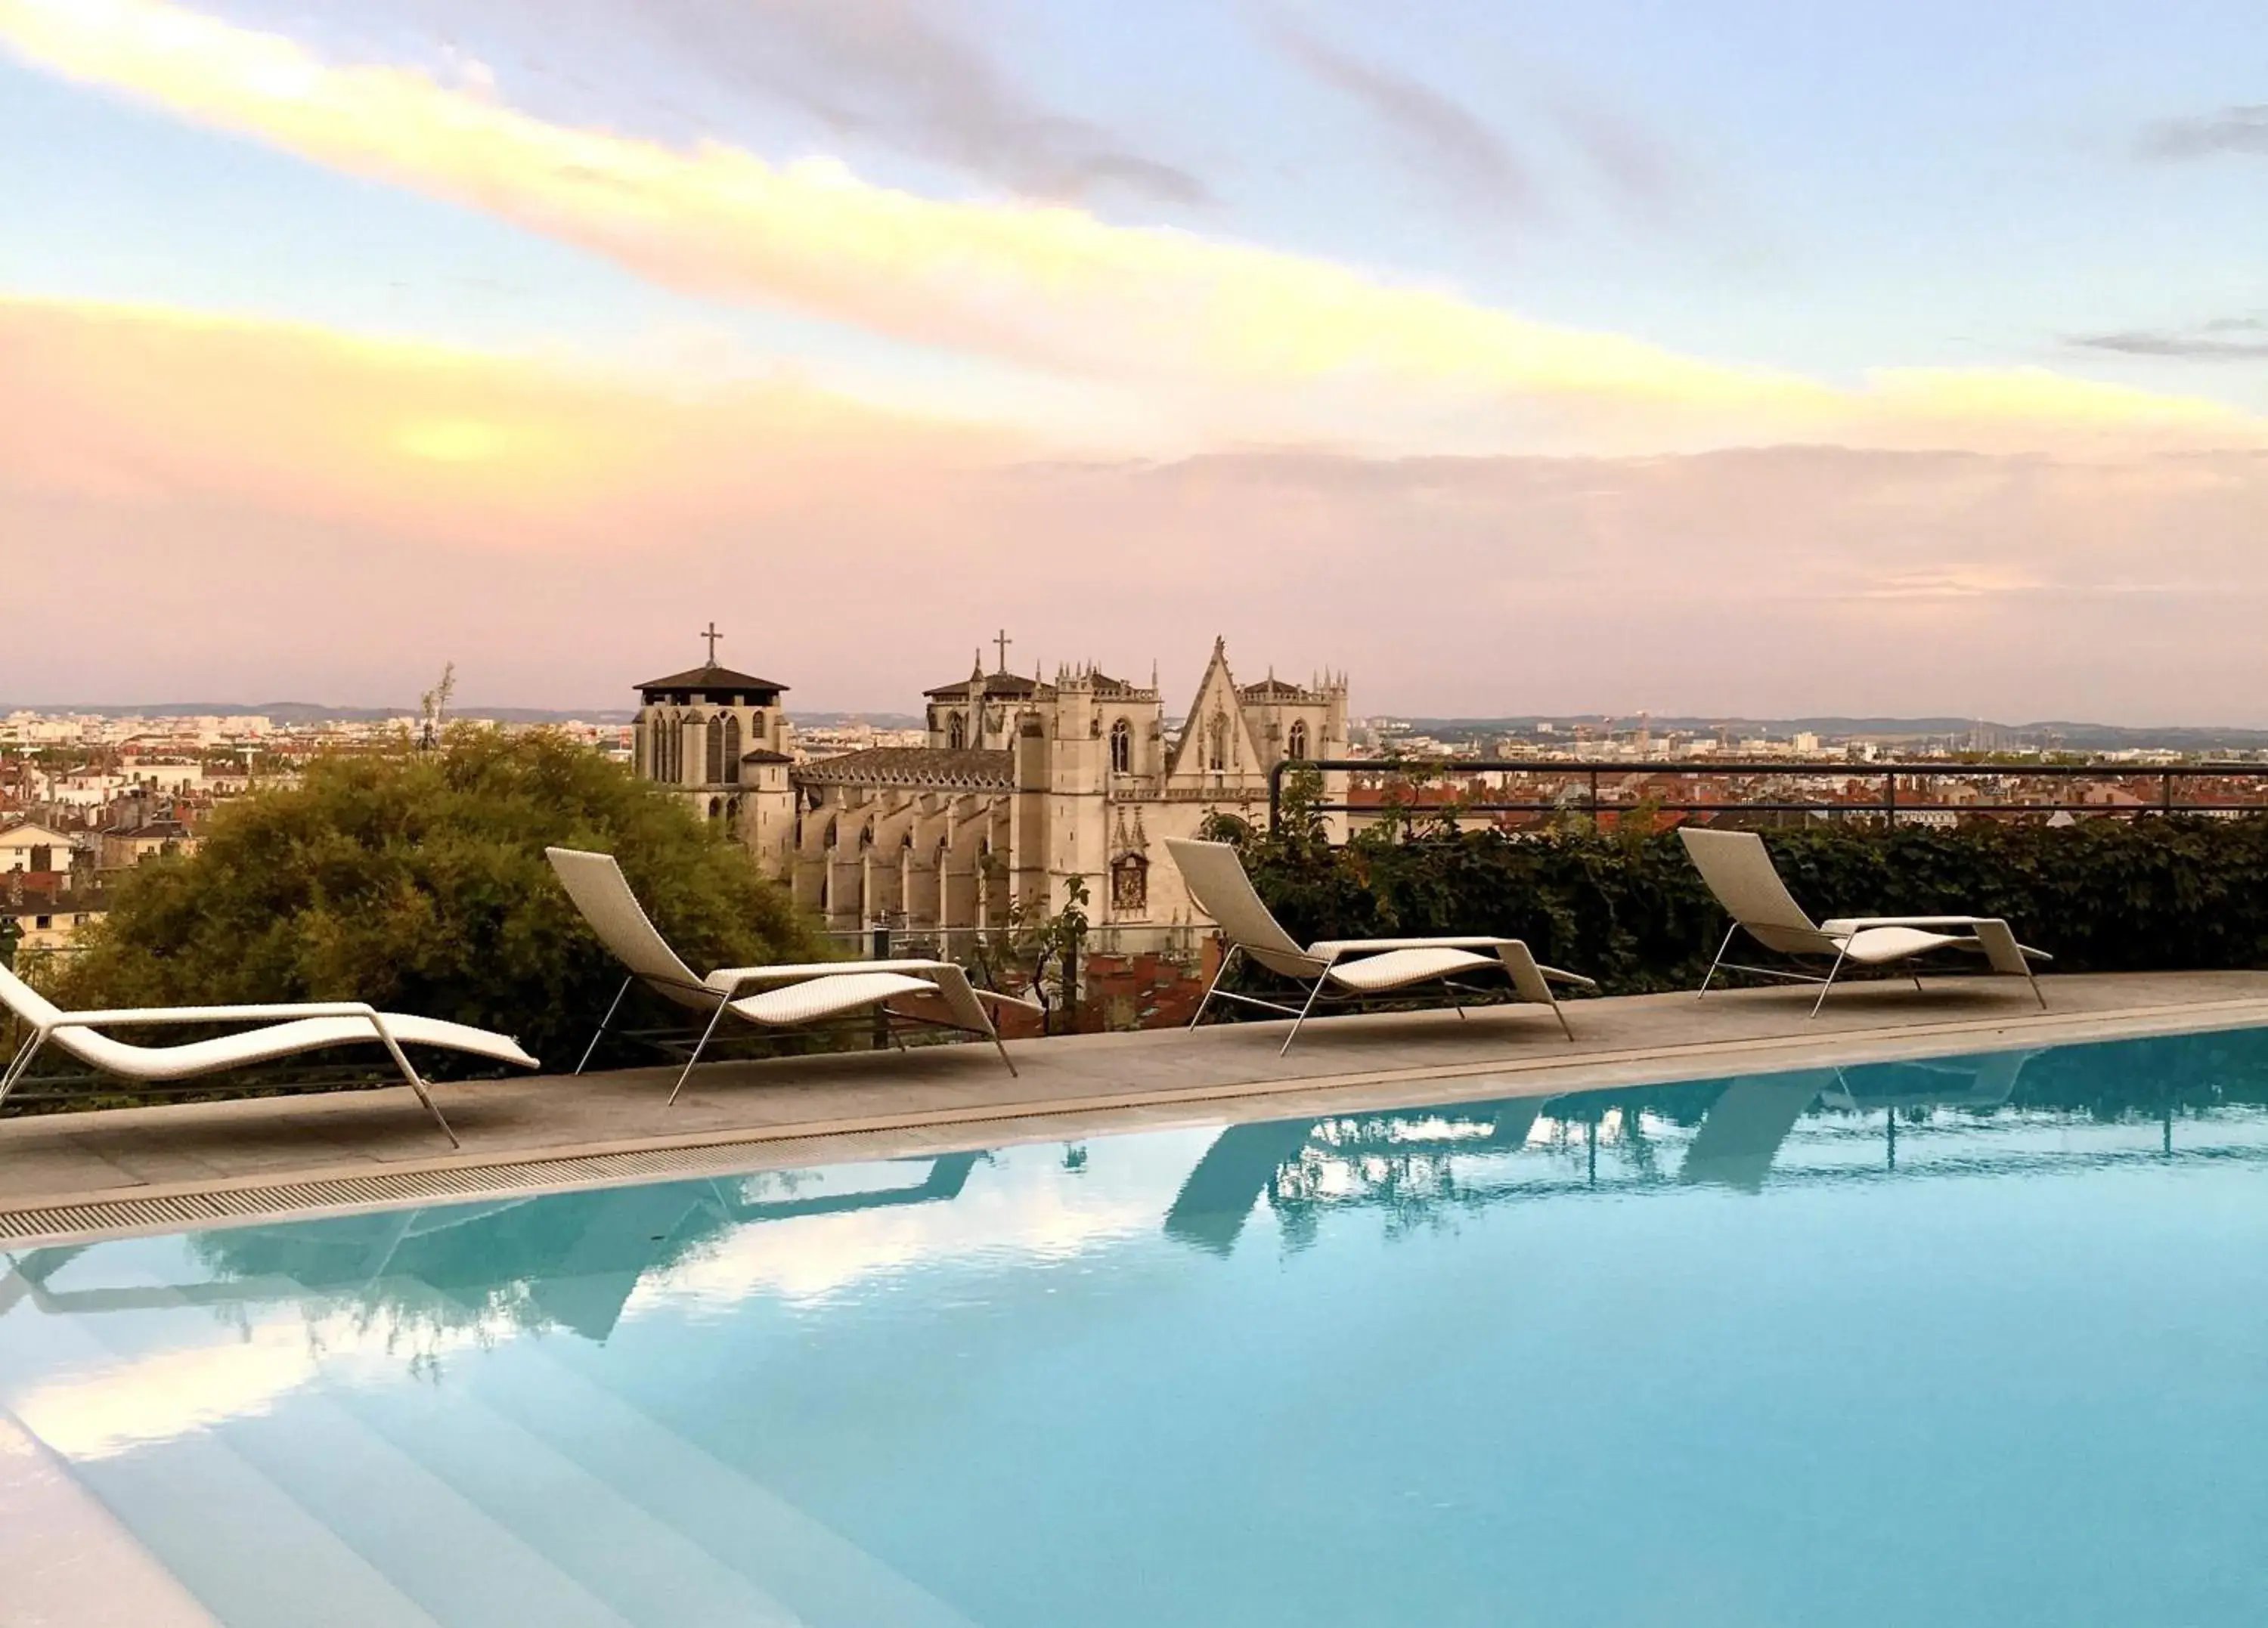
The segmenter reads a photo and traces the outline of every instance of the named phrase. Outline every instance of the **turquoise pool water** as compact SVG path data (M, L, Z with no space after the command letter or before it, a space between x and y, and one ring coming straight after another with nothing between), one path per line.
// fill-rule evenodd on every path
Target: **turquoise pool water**
M2268 1033L2246 1031L1161 1133L179 1236L18 1254L0 1292L0 1407L225 1624L979 1624L985 1628L1138 1624L2260 1624L2268 1602Z

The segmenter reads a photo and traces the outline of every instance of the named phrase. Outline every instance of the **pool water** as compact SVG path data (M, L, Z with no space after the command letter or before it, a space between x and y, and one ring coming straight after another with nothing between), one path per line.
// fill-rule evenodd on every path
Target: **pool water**
M1179 1131L19 1252L0 1288L0 1412L225 1624L968 1625L1270 1624L2248 1624L2268 1621L2268 1031L2230 1032Z

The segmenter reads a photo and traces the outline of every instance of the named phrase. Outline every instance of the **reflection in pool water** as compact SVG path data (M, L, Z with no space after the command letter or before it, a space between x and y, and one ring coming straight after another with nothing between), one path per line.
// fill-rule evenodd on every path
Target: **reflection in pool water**
M1351 1114L272 1225L19 1254L0 1285L0 1402L225 1623L1316 1624L1321 1623L2257 1623L2268 1573L2268 1035L2237 1032Z

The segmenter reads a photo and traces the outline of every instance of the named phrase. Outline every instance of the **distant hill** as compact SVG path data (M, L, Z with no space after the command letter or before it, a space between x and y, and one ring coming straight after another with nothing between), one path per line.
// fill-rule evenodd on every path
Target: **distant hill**
M1829 739L1859 737L1888 742L1965 737L1980 728L2003 744L2042 744L2053 735L2064 749L2083 752L2160 748L2191 752L2268 750L2268 730L2191 725L2135 728L2077 721L2047 721L2011 724L1960 717L1822 716L1766 718L1713 715L1658 715L1648 721L1654 732L1707 733L1724 726L1741 735L1788 736L1805 731ZM0 715L18 709L106 716L264 715L279 723L348 722L413 719L414 709L358 708L274 700L267 702L205 701L131 704L54 703L34 706L0 702ZM1576 724L1629 728L1636 722L1633 715L1522 715L1489 717L1432 717L1382 714L1415 732L1452 741L1532 731L1540 722L1570 732ZM452 707L453 715L522 724L578 722L604 724L629 723L636 714L626 708L560 709L465 705ZM889 712L799 711L789 714L792 722L806 728L836 729L860 722L882 730L920 729L925 721L918 715Z
M17 710L111 717L265 716L278 723L410 720L417 715L413 708L360 708L299 701L274 700L266 702L213 701L126 704L50 703L33 705L0 702L0 715ZM629 722L635 713L621 708L571 710L452 705L450 715L519 723L581 722Z
M114 717L266 716L276 723L367 722L415 719L415 709L405 708L358 708L300 701L202 701L132 704L55 703L35 705L0 702L0 715L17 710ZM451 715L519 724L561 723L571 722L622 724L633 721L635 711L622 708L562 709L482 706L470 703L450 707ZM835 728L863 722L878 729L920 729L925 721L918 715L895 713L791 712L791 720L800 726Z

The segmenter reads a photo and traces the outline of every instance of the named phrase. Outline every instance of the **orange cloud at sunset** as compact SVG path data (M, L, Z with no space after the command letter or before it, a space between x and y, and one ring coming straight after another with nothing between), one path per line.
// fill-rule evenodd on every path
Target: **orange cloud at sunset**
M1719 711L1751 684L1795 683L1807 711L1969 713L1989 693L2012 715L2145 720L2176 710L2176 687L2240 714L2264 595L2257 540L2268 523L2268 452L2152 453L2090 458L1793 447L1638 458L1385 458L1297 451L1164 460L1035 458L1020 436L899 414L797 383L673 392L634 375L174 310L0 299L0 539L55 570L54 612L18 626L4 701L199 695L409 700L451 659L482 701L619 705L633 680L698 652L689 634L713 615L746 664L796 686L799 706L899 708L966 667L971 644L1004 622L1022 639L1018 662L1094 659L1118 671L1195 663L1218 631L1248 661L1348 667L1365 708L1569 711L1666 705Z
M1444 290L1395 284L1345 264L1179 231L1116 225L1071 207L933 199L869 183L831 160L780 165L714 141L688 148L549 123L410 68L332 66L295 42L153 0L0 0L0 39L28 61L344 171L451 200L594 252L670 288L713 298L779 307L922 346L1007 360L1167 401L1189 447L1236 436L1389 447L1448 442L1461 450L1660 450L1793 441L2007 450L2134 445L2248 446L2268 444L2268 423L2210 399L2104 385L2036 369L1882 370L1851 385L1686 355L1624 335L1539 323ZM412 436L426 447L474 448L478 433Z
M2 482L131 508L203 498L240 502L270 512L379 525L460 542L512 546L617 542L717 513L755 516L815 483L998 456L1012 444L999 433L895 415L798 382L729 385L690 392L543 360L155 307L0 298L0 435L12 449Z

